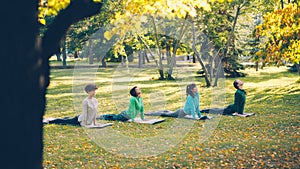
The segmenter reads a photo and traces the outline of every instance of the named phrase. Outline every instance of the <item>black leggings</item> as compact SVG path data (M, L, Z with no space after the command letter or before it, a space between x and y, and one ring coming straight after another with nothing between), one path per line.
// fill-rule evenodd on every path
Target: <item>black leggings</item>
M54 124L65 125L69 125L80 126L80 122L78 120L78 116L76 116L73 118L67 117L63 118L59 118L52 120L49 121L49 124Z
M228 115L231 115L235 112L232 112L230 108L229 109L229 105L228 107L224 108L226 109L222 108L213 108L201 110L202 113L219 114Z

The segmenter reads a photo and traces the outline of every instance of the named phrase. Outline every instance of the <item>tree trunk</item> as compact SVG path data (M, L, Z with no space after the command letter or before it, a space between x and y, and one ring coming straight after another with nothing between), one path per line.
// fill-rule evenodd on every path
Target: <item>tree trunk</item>
M107 64L105 58L102 58L101 62L102 64L102 68L106 68L107 66Z
M64 69L67 68L67 64L66 61L67 57L66 44L66 35L64 35L63 39L62 48L63 62L62 61L63 65L62 66Z
M139 39L140 42L145 45L147 50L152 58L155 62L158 69L159 69L159 65L157 59L156 60L150 48L149 47L139 35L137 35Z
M120 56L121 58L121 65L124 65L125 64L125 60L124 56Z
M281 7L283 10L284 6L284 1L282 0L280 0L281 4Z
M192 46L194 53L196 56L204 72L205 76L205 78L206 86L209 87L211 86L211 82L209 80L209 75L204 63L200 56L200 55L197 50L196 47L196 41L195 28L193 20L192 23L192 31L193 43L192 43L193 45Z
M62 53L58 52L55 54L57 58L57 61L61 61L61 54Z
M141 68L142 66L142 52L140 49L138 52L138 67Z
M300 75L300 64L295 63L298 73L299 77Z
M162 53L160 49L160 46L158 38L158 33L156 27L155 21L153 16L151 16L151 19L153 24L155 36L155 39L158 52L159 60L159 72L160 78L158 79L162 80L165 79L164 74L164 70L162 60Z
M171 61L171 48L169 42L166 42L166 53L167 65L170 65Z
M148 64L149 62L150 64L150 62L149 58L147 54L147 50L145 48L144 51L144 60L146 60ZM145 64L145 63L144 62L144 64Z
M256 71L258 71L259 65L258 61L255 62L255 67Z
M100 56L97 56L96 59L97 63L101 61L100 58Z
M143 49L142 54L142 64L145 64L146 63L145 52Z
M74 53L74 57L75 59L78 58L78 51L75 51Z
M37 5L37 1L28 2L19 0L20 1L7 1L1 5L1 20L3 24L0 28L2 39L0 47L1 55L1 64L0 69L2 81L0 85L2 90L1 95L1 122L0 124L2 132L0 148L1 152L1 168L6 169L29 168L33 169L42 168L42 119L45 108L45 86L47 86L48 76L48 63L43 61L40 55L34 52L36 36L38 29L36 13Z
M214 84L213 86L217 86L219 76L220 72L220 68L222 67L223 68L222 64L223 62L223 58L226 58L227 56L229 47L231 43L232 39L233 38L235 29L239 14L240 14L241 6L242 5L239 5L236 12L233 25L232 28L232 30L227 40L227 43L225 48L224 53L220 60L219 65L218 65L215 79Z
M211 85L211 81L209 79L209 75L204 63L199 55L198 51L197 53L196 51L195 54L201 66L204 71L205 77L206 87L210 87Z
M215 56L216 58L219 52L216 52L218 53L211 55L213 56L209 56L209 63L206 65L205 66L209 74L209 81L212 82L213 78L213 76L212 76L214 72L214 69L213 65L215 58ZM210 54L208 53L207 53L208 55Z
M71 5L59 14L53 22L54 26L48 28L42 39L38 37L39 36L37 11L38 7L38 1L29 2L21 0L7 1L2 5L0 18L4 25L0 27L0 31L2 34L2 39L6 41L0 45L1 57L0 69L2 82L0 86L3 90L1 94L1 116L2 120L0 124L2 131L2 137L0 142L1 168L6 169L42 169L43 149L43 127L42 120L45 109L45 97L46 89L49 83L49 57L56 52L59 46L59 42L69 26L76 21L90 15L94 14L100 10L101 5L95 5L92 1L74 0Z
M182 24L182 26L180 30L180 34L178 38L179 39L174 39L173 42L173 50L172 54L171 61L169 68L169 70L167 72L168 76L167 79L174 80L173 76L172 78L173 69L176 64L176 53L179 46L179 44L186 30L186 25L187 21L185 20L184 24ZM185 18L186 20L188 16L188 13Z
M93 64L94 60L93 59L93 54L92 50L93 52L92 39L89 39L88 44L89 42L88 47L88 54L89 64Z
M192 59L192 63L196 63L196 59L194 55L193 55Z

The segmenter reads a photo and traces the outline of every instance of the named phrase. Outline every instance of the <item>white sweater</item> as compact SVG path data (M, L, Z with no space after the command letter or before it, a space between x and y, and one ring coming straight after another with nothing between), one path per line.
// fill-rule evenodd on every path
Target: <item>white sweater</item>
M85 121L86 121L86 125L92 125L94 124L94 120L96 119L98 103L97 99L93 97L94 98L89 99L87 96L82 102L82 110L83 108L82 114L78 117L78 121L83 125L82 122Z

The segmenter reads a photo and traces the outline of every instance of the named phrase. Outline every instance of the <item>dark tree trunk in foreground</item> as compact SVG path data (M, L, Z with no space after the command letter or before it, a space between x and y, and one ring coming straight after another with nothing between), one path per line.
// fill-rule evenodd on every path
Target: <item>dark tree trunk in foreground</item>
M20 0L14 1L7 1L1 5L0 15L2 23L0 29L2 35L0 48L1 64L0 68L1 76L1 123L2 135L0 144L1 160L1 168L6 169L42 169L42 164L43 144L42 137L43 132L42 119L45 109L45 97L46 89L49 83L49 66L48 61L49 57L56 52L59 46L59 42L70 25L84 17L92 15L100 10L101 4L96 4L89 0L74 0L69 7L58 15L41 40L37 40L39 32L37 18L38 1L29 2Z
M62 49L63 62L62 66L64 69L67 68L67 64L66 60L67 58L66 43L66 35L63 36Z
M57 58L57 61L61 61L61 54L62 53L58 52L55 54Z
M35 17L37 6L37 2L28 2L19 0L18 2L12 1L8 1L1 5L0 15L2 23L0 29L2 34L0 47L1 55L1 90L1 126L2 134L0 147L1 153L1 168L42 168L42 117L45 107L45 90L47 83L47 78L49 69L43 59L34 50L38 29L37 18Z

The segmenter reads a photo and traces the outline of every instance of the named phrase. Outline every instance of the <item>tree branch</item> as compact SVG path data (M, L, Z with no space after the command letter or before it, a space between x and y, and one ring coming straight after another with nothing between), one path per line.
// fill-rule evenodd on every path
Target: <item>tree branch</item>
M86 17L89 17L98 13L102 7L102 3L96 3L92 1L94 0L73 0L67 8L59 13L55 18L53 22L48 28L43 37L41 42L41 50L44 59L49 59L49 57L57 51L58 51L60 47L59 43L62 37L63 37L70 26L72 24Z

